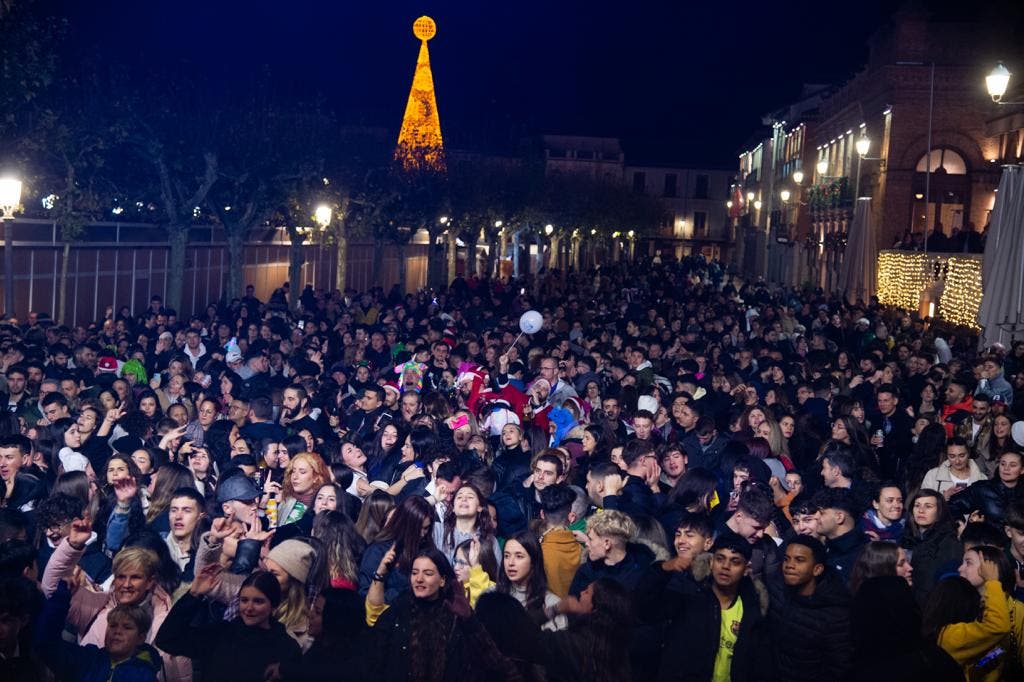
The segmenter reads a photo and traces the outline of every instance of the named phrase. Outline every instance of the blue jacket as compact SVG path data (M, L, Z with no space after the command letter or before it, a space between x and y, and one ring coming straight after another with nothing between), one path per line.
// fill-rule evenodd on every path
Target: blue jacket
M162 667L160 652L148 644L143 644L130 658L113 666L106 650L93 645L80 645L64 641L61 635L70 607L71 593L63 581L54 593L45 603L36 625L34 636L36 649L47 663L58 679L70 682L155 682Z

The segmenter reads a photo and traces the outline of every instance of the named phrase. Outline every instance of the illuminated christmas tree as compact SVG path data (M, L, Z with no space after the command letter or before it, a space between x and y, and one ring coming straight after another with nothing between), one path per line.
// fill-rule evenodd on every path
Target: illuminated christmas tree
M406 171L428 170L445 173L446 167L440 123L437 108L427 42L436 35L436 24L431 17L422 16L413 23L413 33L421 42L416 68L395 152L395 159L400 162Z

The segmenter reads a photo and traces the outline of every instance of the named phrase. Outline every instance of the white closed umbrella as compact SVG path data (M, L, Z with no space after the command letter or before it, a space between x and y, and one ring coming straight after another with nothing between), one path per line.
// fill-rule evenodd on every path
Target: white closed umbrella
M866 301L877 292L877 253L875 236L871 222L871 197L862 197L857 200L837 285L849 302L854 303L858 299Z
M984 348L998 342L1008 347L1015 337L1024 337L1024 234L1024 170L1019 166L1005 166L1003 172L987 235L983 262L982 281L983 294L978 316L978 323L983 329L981 343Z

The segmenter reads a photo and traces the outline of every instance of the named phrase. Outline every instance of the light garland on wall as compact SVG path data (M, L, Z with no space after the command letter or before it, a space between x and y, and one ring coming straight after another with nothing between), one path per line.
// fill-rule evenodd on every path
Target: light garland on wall
M948 269L944 289L940 300L939 314L945 321L979 330L978 315L983 293L982 270L982 258L952 257L948 261Z
M878 264L877 287L879 301L884 305L890 305L909 310L917 310L922 292L931 280L926 274L926 260L932 260L924 254L917 252L883 251L879 253Z
M910 311L919 311L925 291L935 283L936 277L944 281L936 315L948 322L978 329L977 319L982 297L982 258L978 256L947 256L938 254L885 250L878 254L878 300L884 305L890 305Z

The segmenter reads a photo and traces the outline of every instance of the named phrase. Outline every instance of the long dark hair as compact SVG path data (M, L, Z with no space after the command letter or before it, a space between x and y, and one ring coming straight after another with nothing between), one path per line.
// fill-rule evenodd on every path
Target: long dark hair
M395 422L390 422L378 430L370 442L364 447L364 453L367 459L364 467L366 472L372 475L379 466L392 455L399 454L403 446L406 435L405 431L399 423ZM389 425L397 431L397 438L395 444L389 449L385 449L382 443L382 438L386 429Z
M388 515L396 506L394 498L388 492L378 489L374 489L362 504L355 526L356 530L367 544L376 542L385 527Z
M276 608L280 604L282 597L280 585L276 577L271 573L267 571L257 570L249 575L242 583L240 590L249 587L253 587L262 593L268 600L272 607Z
M590 424L585 427L585 431L591 434L596 441L596 445L591 456L592 460L609 460L611 456L611 451L616 445L616 439L613 432L600 424Z
M455 497L463 488L468 488L477 496L480 508L476 516L475 529L481 544L481 551L489 545L495 531L494 524L488 508L487 499L476 485L467 482L462 484L456 492ZM454 496L453 503L448 506L443 522L444 526L443 539L444 548L454 547L454 533L456 522L456 517L454 511Z
M428 427L422 426L417 426L411 430L408 437L414 453L414 461L418 462L422 462L428 459L438 447L438 439L436 433Z
M191 470L180 464L170 462L159 468L153 494L146 515L147 522L151 522L167 509L175 493L179 488L186 487L195 488L195 480Z
M674 503L684 508L688 508L694 505L699 505L702 511L710 511L708 504L716 489L717 483L717 477L710 471L699 466L686 471L668 494L668 504Z
M581 650L585 652L583 679L599 682L615 682L631 678L630 656L623 655L621 643L628 640L632 619L629 596L625 588L619 583L609 578L600 578L591 584L593 611L580 619L574 630L584 642Z
M356 530L354 524L344 512L332 510L319 513L314 519L311 535L321 541L329 579L341 578L351 583L358 583L358 573L360 562L366 543Z
M425 558L431 561L444 581L436 599L426 600L414 598L410 615L408 656L411 679L439 682L444 676L447 665L446 646L455 626L455 614L449 606L456 597L457 578L451 565L440 551L431 545L415 553L409 567L416 559Z
M544 614L544 606L547 589L547 581L544 567L542 549L536 536L530 531L526 530L513 535L506 540L505 547L505 552L509 552L509 542L514 541L523 547L531 561L531 569L525 585L526 591L526 598L524 606L532 619L540 625L548 621ZM497 591L508 594L512 593L513 585L505 573L503 560L497 582Z
M954 530L954 524L945 499L943 495L937 491L925 488L914 492L907 503L908 514L907 529L912 537L920 538L923 532L937 530ZM922 529L918 526L914 518L913 509L915 502L922 497L930 497L936 499L937 509L936 522L928 528Z
M414 496L408 498L396 507L392 515L377 538L377 542L394 542L396 546L396 556L397 568L404 573L408 573L415 558L427 547L432 545L431 532L435 517L434 508L422 497ZM431 524L426 533L422 532L425 520Z
M922 634L926 640L937 643L939 637L943 628L950 624L976 621L981 613L981 595L967 580L959 576L952 576L939 582L929 595L923 609L922 622Z
M931 468L938 467L945 455L946 435L945 428L939 424L930 424L921 431L911 453L906 469L904 484L904 490L914 490L919 487L925 475Z
M895 543L886 541L872 541L864 547L850 572L848 588L851 595L855 595L863 582L871 578L882 576L895 576L898 561L899 549Z

